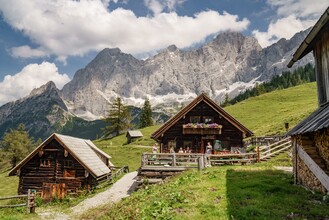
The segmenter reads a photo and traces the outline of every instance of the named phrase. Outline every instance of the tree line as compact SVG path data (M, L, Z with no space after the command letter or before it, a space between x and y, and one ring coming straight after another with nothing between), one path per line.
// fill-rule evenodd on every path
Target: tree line
M303 67L298 68L292 72L290 71L284 71L281 75L277 75L273 77L270 81L262 83L257 83L252 89L248 89L232 99L229 98L228 94L225 94L224 100L221 104L222 107L235 104L235 103L240 102L249 98L253 97L279 89L283 89L299 85L305 83L312 82L316 81L315 74L315 70L312 64L308 64Z

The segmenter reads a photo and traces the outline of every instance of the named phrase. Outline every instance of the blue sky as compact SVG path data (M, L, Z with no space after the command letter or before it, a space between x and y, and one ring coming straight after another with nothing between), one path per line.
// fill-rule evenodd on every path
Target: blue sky
M92 1L80 0L0 0L0 105L13 100L26 96L32 89L40 86L51 80L60 88L71 79L76 71L90 62L99 51L106 47L110 48L119 47L124 53L130 53L139 58L145 58L172 44L180 48L190 48L203 43L219 33L226 31L238 31L248 36L256 37L263 48L283 37L288 39L299 31L304 30L313 25L328 6L328 0L96 0Z

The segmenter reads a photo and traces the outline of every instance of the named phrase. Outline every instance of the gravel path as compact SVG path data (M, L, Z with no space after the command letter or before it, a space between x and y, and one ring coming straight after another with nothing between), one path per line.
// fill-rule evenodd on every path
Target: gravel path
M276 167L276 169L291 173L293 172L293 167L281 166L274 166L275 169Z
M70 211L71 211L69 215L63 213L55 212L48 212L38 213L41 219L48 219L63 220L76 219L75 215L76 216L81 214L92 208L104 205L112 202L113 203L117 202L123 198L129 196L131 192L135 191L135 178L137 175L136 171L127 174L120 179L115 183L114 183L112 187L105 191L98 194L91 198L86 199L77 205L71 208Z
M72 212L73 215L85 212L86 211L91 208L92 208L106 204L110 202L114 203L125 197L129 196L130 193L134 191L135 187L135 177L137 176L137 172L136 171L134 172L128 173L115 183L112 187L105 191L94 196L94 197L86 199L80 203L76 206L71 208Z

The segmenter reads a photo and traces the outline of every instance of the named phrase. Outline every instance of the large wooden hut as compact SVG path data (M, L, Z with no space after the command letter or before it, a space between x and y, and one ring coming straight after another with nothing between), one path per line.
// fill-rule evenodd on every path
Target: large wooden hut
M54 194L59 197L63 197L68 193L76 193L76 192L84 189L88 190L97 185L99 181L110 177L111 173L110 167L114 165L109 160L111 157L94 145L90 140L86 140L69 136L62 135L54 133L9 172L9 175L18 175L19 177L18 194L26 194L29 188L36 190L36 192L41 193L44 198L50 197Z
M162 153L169 152L170 149L174 149L177 153L180 148L185 149L190 149L192 153L205 153L205 150L207 142L211 143L215 150L230 150L243 147L243 139L253 135L253 133L230 115L206 95L202 93L189 104L181 110L164 124L156 131L152 135L153 139L160 143L160 150Z
M294 148L294 160L294 172L295 182L303 185L311 189L325 192L329 191L329 113L329 7L317 22L310 32L296 51L288 65L289 68L297 61L303 57L312 50L315 58L315 66L319 107L308 117L287 133L292 136Z

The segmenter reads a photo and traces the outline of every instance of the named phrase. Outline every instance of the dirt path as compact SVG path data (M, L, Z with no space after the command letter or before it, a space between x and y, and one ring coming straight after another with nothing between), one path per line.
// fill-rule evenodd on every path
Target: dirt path
M131 192L135 191L135 178L137 175L136 171L127 174L115 183L112 187L105 191L98 194L91 198L86 199L77 205L70 209L70 214L58 213L47 212L39 213L40 219L56 219L60 220L71 219L76 219L75 215L76 216L81 214L92 208L110 203L114 203L117 202L123 198L129 196Z

